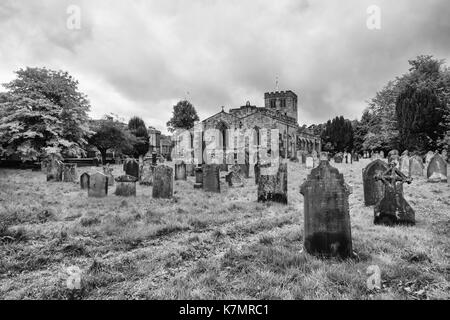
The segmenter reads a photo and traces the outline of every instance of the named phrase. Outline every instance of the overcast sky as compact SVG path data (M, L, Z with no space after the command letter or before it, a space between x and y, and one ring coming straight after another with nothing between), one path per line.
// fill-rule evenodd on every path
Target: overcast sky
M408 71L408 60L420 54L430 54L450 62L450 0L368 0L321 0L161 0L157 1L93 0L86 1L70 0L0 0L0 82L4 83L13 79L15 70L29 66L66 70L80 81L80 91L88 95L91 103L91 117L98 118L107 113L114 113L127 120L134 115L141 116L148 124L165 131L173 106L178 100L187 98L195 105L201 120L219 111L223 105L227 109L245 105L246 100L263 107L263 92L274 90L277 76L280 90L293 90L299 97L299 124L321 123L339 114L351 119L359 118L368 100L389 80ZM377 5L381 10L381 30L368 30L366 23L368 18L367 7ZM73 4L81 8L81 28L73 30L67 27L67 8Z

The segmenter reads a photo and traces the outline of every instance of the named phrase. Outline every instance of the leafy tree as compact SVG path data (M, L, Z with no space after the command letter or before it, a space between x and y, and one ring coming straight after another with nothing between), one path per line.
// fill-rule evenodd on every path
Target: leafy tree
M9 91L0 98L0 108L2 115L0 122L0 144L7 155L18 154L23 161L30 160L35 160L42 155L54 153L58 155L62 153L75 155L84 154L82 147L87 144L86 138L92 133L88 127L88 113L90 106L86 96L78 91L78 82L71 77L67 72L36 68L27 68L16 72L17 78L3 86Z
M353 150L353 133L352 122L346 119L342 116L334 118L333 120L328 120L322 133L322 138L324 146L324 151L336 152L340 152L349 151Z
M136 137L134 145L134 157L142 157L148 152L149 148L149 137L147 129L145 123L141 118L137 117L133 117L129 120L128 127L129 131Z
M129 133L121 123L112 119L113 118L106 117L105 119L94 121L92 121L92 129L94 133L89 139L89 143L94 146L100 151L102 158L102 163L105 164L107 150L114 150L118 152L129 153L130 151L133 152L133 144L136 143L136 138L130 133Z
M191 129L194 125L196 121L200 121L194 106L187 100L184 100L177 103L173 108L173 112L172 117L167 123L168 131L173 132L178 129Z

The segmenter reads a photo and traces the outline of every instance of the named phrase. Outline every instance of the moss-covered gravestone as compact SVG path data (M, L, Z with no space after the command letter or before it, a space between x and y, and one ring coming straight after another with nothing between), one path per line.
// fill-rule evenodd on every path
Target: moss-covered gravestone
M441 182L447 182L447 163L438 152L432 158L427 168L427 174L428 182L438 183Z
M260 176L258 182L258 188L257 193L259 202L264 202L269 201L287 204L288 201L287 196L287 163L280 163L277 165L265 164L261 166L260 170Z
M186 168L186 164L184 162L180 162L175 164L175 180L187 180Z
M217 164L204 164L202 169L203 171L203 189L205 192L209 192L220 193L220 170L221 166Z
M153 178L153 187L152 194L153 198L166 198L164 199L172 198L173 194L173 170L171 167L164 165L160 165L156 167Z
M329 257L335 257L346 258L353 255L352 244L351 229L348 198L352 191L350 187L345 183L343 175L335 168L330 165L328 161L325 160L320 162L319 166L313 169L306 180L301 186L300 192L304 197L304 245L307 252L311 254Z
M124 196L122 197L136 196L136 183L138 180L136 177L127 175L123 175L123 176L118 177L114 180L117 182L115 193L116 196Z
M375 179L382 181L385 186L385 194L382 200L379 201L374 208L374 224L381 224L390 226L398 224L411 225L415 225L415 212L403 197L403 189L402 184L406 182L409 184L412 182L412 178L406 176L396 167L394 162L391 162L388 169L384 172L377 175Z
M100 172L96 172L90 176L89 183L88 192L88 196L91 197L106 197L108 193L108 177Z
M85 172L80 177L80 185L81 189L87 189L89 188L89 184L90 178L89 174Z
M388 169L388 165L383 160L378 159L373 161L364 168L362 172L363 180L364 198L364 202L366 206L370 206L374 205L380 201L384 197L385 189L383 182L375 179L377 175L384 172Z

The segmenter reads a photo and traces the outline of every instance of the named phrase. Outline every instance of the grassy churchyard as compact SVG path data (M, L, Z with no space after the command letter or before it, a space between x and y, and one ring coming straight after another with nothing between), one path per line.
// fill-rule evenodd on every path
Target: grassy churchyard
M404 196L416 212L416 227L387 227L373 225L373 208L363 206L362 170L371 160L363 160L351 164L331 164L344 174L345 181L354 189L349 199L353 244L356 257L345 261L320 259L303 252L303 198L298 189L309 171L302 164L290 162L288 166L288 205L255 202L257 195L253 175L243 188L228 188L222 180L222 194L208 194L193 188L194 177L174 182L174 198L170 200L152 199L152 188L138 185L136 197L123 198L114 195L114 186L110 187L108 198L91 198L76 184L55 182L47 183L45 173L41 172L0 169L0 299L450 299L450 185L445 183L435 184L427 183L425 178L415 179L411 185L404 185ZM377 265L381 271L382 288L369 290L366 283L368 266ZM81 290L70 290L66 283L69 276L67 267L77 266L81 271ZM114 176L122 175L122 166L114 166ZM93 172L98 168L79 168L78 173Z

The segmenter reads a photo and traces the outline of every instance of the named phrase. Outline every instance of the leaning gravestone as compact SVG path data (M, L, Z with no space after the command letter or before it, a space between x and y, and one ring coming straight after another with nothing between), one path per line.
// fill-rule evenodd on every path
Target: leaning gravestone
M195 170L195 178L194 189L202 189L203 187L203 172L202 167L196 167Z
M47 172L47 181L51 181L60 182L62 181L63 169L63 163L59 160L55 159L51 159L51 160L47 162L47 168L46 166Z
M175 180L187 180L186 169L186 164L183 162L179 163L176 163L175 166Z
M427 174L428 182L435 182L433 183L442 182L447 182L447 164L444 160L439 153L436 153L430 161L430 162L427 169Z
M400 158L399 163L400 163L399 167L401 172L406 176L409 176L410 166L410 159L409 155L404 153Z
M75 164L63 164L62 171L62 180L63 182L67 182L76 183L77 179L78 179L77 174L77 165Z
M280 203L287 204L287 163L281 163L277 165L266 164L261 166L261 170L260 177L258 183L258 192L257 190L258 198L258 202L262 202L271 201Z
M160 165L156 167L153 178L153 187L152 194L153 198L163 198L167 199L173 197L173 170L171 167L164 165Z
M127 175L122 175L124 176L117 177L115 180L117 183L115 194L117 196L129 197L130 196L136 196L136 181L138 180L136 177Z
M80 183L81 189L87 189L89 188L89 184L90 178L89 174L85 172L80 177Z
M90 176L89 182L88 195L90 197L106 197L108 193L108 177L100 172L97 172Z
M306 159L306 168L309 169L313 168L314 166L314 161L313 157L309 156L307 156Z
M220 171L221 165L215 164L204 164L202 168L203 174L203 189L205 192L209 192L220 193Z
M364 168L362 172L363 178L364 200L365 205L369 206L377 204L384 196L385 190L385 186L381 181L377 181L375 178L377 175L384 172L388 169L388 165L383 161L378 159L373 161Z
M103 166L103 172L108 178L108 186L113 186L114 184L114 177L112 173L113 172L113 168L108 164L109 165Z
M126 174L126 175L135 176L133 177L139 178L139 163L134 159L127 159L124 164L124 170Z
M344 182L343 174L340 174L338 170L330 165L328 161L321 161L319 167L313 169L306 180L301 186L300 192L304 197L304 247L309 254L322 255L328 257L336 257L346 258L353 255L352 244L351 229L348 198L352 191L350 187Z
M421 157L417 155L410 157L409 170L410 168L409 175L410 176L423 176L424 172L424 167L423 162Z
M412 178L408 177L402 173L399 169L395 167L395 163L391 162L388 169L384 172L377 175L375 178L381 181L385 184L385 194L382 200L378 202L374 208L374 223L391 226L396 224L411 225L415 225L415 212L404 198L403 195L403 183L411 184Z

